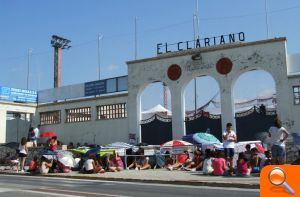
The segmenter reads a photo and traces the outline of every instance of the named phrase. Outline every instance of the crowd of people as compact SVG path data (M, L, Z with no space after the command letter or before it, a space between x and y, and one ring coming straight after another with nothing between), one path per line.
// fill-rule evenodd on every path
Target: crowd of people
M285 164L285 142L289 135L288 131L282 126L279 119L275 119L274 124L269 130L269 137L271 144L270 150L263 152L253 145L247 144L244 152L239 152L237 160L235 162L234 157L236 153L235 148L235 144L237 141L237 135L232 129L232 124L227 122L226 129L222 135L223 141L223 149L211 149L201 150L201 148L194 150L193 153L186 148L182 154L170 154L169 150L162 154L160 154L160 158L150 157L144 155L144 150L140 149L134 153L128 153L126 157L121 157L115 151L111 154L106 154L101 157L96 154L90 154L87 158L83 158L82 155L75 155L75 167L71 169L63 165L58 161L50 160L43 156L40 158L35 157L29 164L29 171L36 173L46 174L50 172L68 172L71 170L76 170L82 173L93 173L118 172L125 169L146 170L159 167L164 168L168 170L201 171L205 174L210 175L221 176L225 175L232 176L248 176L254 173L259 173L264 166L272 164ZM39 125L35 128L30 128L28 136L21 139L18 149L19 165L18 171L23 172L25 163L28 153L27 142L32 141L35 148L37 145L37 140L40 127ZM57 150L58 141L56 135L49 139L46 144L46 149L53 152ZM163 161L160 165L157 165L159 158ZM67 148L74 148L73 142Z

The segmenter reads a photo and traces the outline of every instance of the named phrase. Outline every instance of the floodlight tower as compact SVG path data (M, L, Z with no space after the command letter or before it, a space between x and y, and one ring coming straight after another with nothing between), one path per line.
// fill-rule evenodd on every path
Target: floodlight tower
M61 86L61 75L62 57L62 49L69 49L71 46L69 44L71 41L67 39L60 37L56 35L53 35L51 40L51 44L53 48L54 46L54 88L57 88Z

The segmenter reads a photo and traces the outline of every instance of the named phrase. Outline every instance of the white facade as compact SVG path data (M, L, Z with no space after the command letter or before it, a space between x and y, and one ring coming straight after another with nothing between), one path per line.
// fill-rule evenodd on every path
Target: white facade
M1 101L0 104L0 121L1 119L0 128L0 143L10 142L12 140L16 141L16 135L20 135L17 137L21 140L21 137L27 137L28 128L28 124L22 123L20 121L20 127L18 122L16 122L18 125L12 124L11 123L15 121L9 121L7 126L7 113L10 112L26 113L31 114L35 114L37 105L35 104L30 104L14 103ZM17 134L16 134L15 130L19 130Z
M128 142L128 122L127 118L97 120L97 106L104 105L124 103L127 103L127 93L123 93L121 94L112 95L69 101L65 101L54 103L43 104L39 104L36 115L36 121L40 121L40 112L46 112L59 110L61 114L61 120L59 124L43 125L41 127L41 132L46 131L53 131L57 133L59 140L66 144L72 141L75 145L78 141L81 145L86 142L90 144L100 144L102 145L118 141ZM80 108L81 107L91 107L91 120L84 122L78 122L66 123L66 109Z
M186 86L193 78L201 76L211 76L218 82L220 89L222 120L222 129L225 129L226 123L231 122L235 128L235 123L233 99L233 87L235 82L240 75L248 71L255 70L263 70L269 73L273 76L276 85L277 103L277 113L286 127L292 132L300 132L299 122L295 123L300 116L299 106L294 107L293 102L293 94L291 85L291 81L288 77L287 68L286 39L284 38L273 39L246 43L235 43L191 50L164 54L156 57L127 62L128 66L128 104L129 132L136 133L138 139L141 139L141 130L140 125L141 115L141 93L148 84L158 81L165 83L170 88L172 107L172 129L174 139L180 139L185 133L185 124L184 119L185 113L184 90ZM221 58L229 58L233 64L231 72L226 75L219 74L215 66ZM169 78L167 74L169 67L175 64L181 67L181 75L179 79L174 81ZM192 59L192 55L198 55L197 61ZM299 77L293 82L299 85Z

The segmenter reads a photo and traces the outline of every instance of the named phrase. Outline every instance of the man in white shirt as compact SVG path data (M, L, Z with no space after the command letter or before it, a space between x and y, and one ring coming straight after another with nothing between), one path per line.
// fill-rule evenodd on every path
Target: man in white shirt
M33 130L34 134L32 142L33 142L33 147L37 147L37 140L39 137L39 133L40 125L41 124L37 125L37 127Z
M237 137L235 132L232 129L232 125L231 123L227 123L226 126L226 130L223 134L222 136L223 138L223 145L226 159L230 164L230 175L233 175L233 159L235 152L234 150L235 146L235 142L237 141Z
M283 127L282 126L281 122L277 117L274 121L274 126L271 126L269 130L269 135L271 144L272 160L272 164L284 164L285 162L286 151L285 150L285 142L289 135L288 131Z

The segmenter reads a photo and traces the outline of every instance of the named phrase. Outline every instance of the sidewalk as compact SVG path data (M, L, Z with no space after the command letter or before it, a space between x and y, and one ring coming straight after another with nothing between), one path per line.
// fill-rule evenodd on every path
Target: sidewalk
M156 183L165 184L170 184L193 185L205 186L222 187L233 187L240 188L259 189L259 177L251 177L247 178L239 177L227 177L205 176L198 172L172 171L168 171L164 169L158 169L154 170L139 171L133 170L126 170L119 172L114 173L112 172L107 172L103 174L82 174L77 172L63 173L56 173L44 175L42 176L55 177L72 178L79 179L106 180L119 181L136 182ZM0 166L0 174L9 174L30 175L26 173L24 174L14 172L16 171L6 170L1 170ZM40 174L35 176L41 176Z

